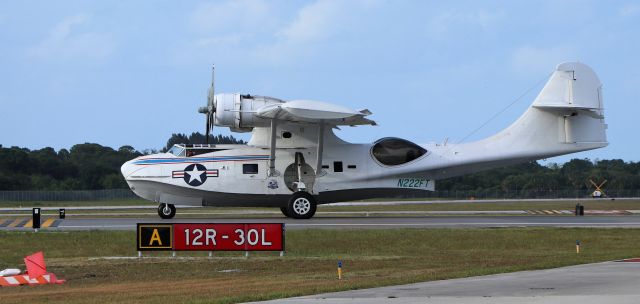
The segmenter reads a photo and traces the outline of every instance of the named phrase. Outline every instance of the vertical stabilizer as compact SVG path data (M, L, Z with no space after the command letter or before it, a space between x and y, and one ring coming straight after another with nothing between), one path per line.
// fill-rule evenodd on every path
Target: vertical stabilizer
M460 145L456 149L455 162L462 164L474 164L475 168L470 167L459 172L466 173L478 171L478 169L491 168L507 164L511 164L600 148L608 145L606 137L606 125L604 121L604 111L602 97L602 86L596 74L586 65L576 62L569 62L558 65L550 78L527 111L510 126L493 136L479 141Z
M560 142L569 143L606 143L606 125L604 121L604 111L602 99L602 84L592 69L581 63L571 62L558 65L551 77L533 103L533 107L548 112L560 115Z

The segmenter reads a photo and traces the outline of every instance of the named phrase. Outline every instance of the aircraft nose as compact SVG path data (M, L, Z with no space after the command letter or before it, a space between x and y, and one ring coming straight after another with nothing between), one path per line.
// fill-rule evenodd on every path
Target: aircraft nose
M134 160L132 160L125 162L121 167L121 172L125 180L133 173L135 169L133 163Z

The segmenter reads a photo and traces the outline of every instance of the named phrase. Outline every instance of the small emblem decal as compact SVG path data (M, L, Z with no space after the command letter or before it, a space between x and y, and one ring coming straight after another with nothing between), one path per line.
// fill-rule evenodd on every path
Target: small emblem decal
M277 189L279 187L278 184L277 180L272 180L274 179L270 180L269 179L267 187L270 189Z
M207 177L218 177L218 169L206 169L205 165L197 164L189 164L184 170L172 172L172 178L180 178L184 179L185 183L195 187L202 185L206 181Z

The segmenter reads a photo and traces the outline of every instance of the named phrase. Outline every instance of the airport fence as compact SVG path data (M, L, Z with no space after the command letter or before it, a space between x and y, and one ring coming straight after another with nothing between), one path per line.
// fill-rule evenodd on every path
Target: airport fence
M129 189L107 189L103 190L83 190L61 191L0 191L0 201L97 201L110 200L133 199L138 197Z
M496 190L440 190L433 192L422 191L394 197L398 199L408 198L443 199L543 199L566 198L585 198L590 197L590 192L583 190L568 189L570 190L563 190L541 191L535 190L512 190L508 191ZM63 191L0 191L0 201L96 201L115 200L134 199L139 198L129 189L108 189L104 190L85 190ZM640 197L640 189L628 189L626 190L605 190L606 196L611 198L624 197Z
M509 190L509 191L486 189L488 190L440 190L432 192L417 193L413 193L409 195L404 195L398 198L433 198L456 199L543 199L566 198L584 198L591 197L591 192L583 190L568 189L566 190ZM626 198L633 197L640 197L640 189L608 190L605 189L605 196L611 198L622 197Z

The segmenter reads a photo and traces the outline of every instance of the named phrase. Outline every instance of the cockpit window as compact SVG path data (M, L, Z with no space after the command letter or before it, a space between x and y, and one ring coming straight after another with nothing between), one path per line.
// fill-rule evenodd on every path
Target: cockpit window
M224 150L222 149L193 149L187 148L186 155L187 157L191 157L196 156L202 154L214 152Z
M382 164L389 166L394 166L404 164L412 161L426 154L427 150L413 143L403 139L397 138L384 138L377 141L372 148L371 153L376 160Z
M221 151L227 150L229 149L223 148L215 148L214 149L215 145L201 144L189 144L185 145L181 144L176 144L167 152L172 154L178 157L192 157L197 156L203 154Z
M184 156L184 148L178 146L174 146L167 152L173 154L175 156Z

